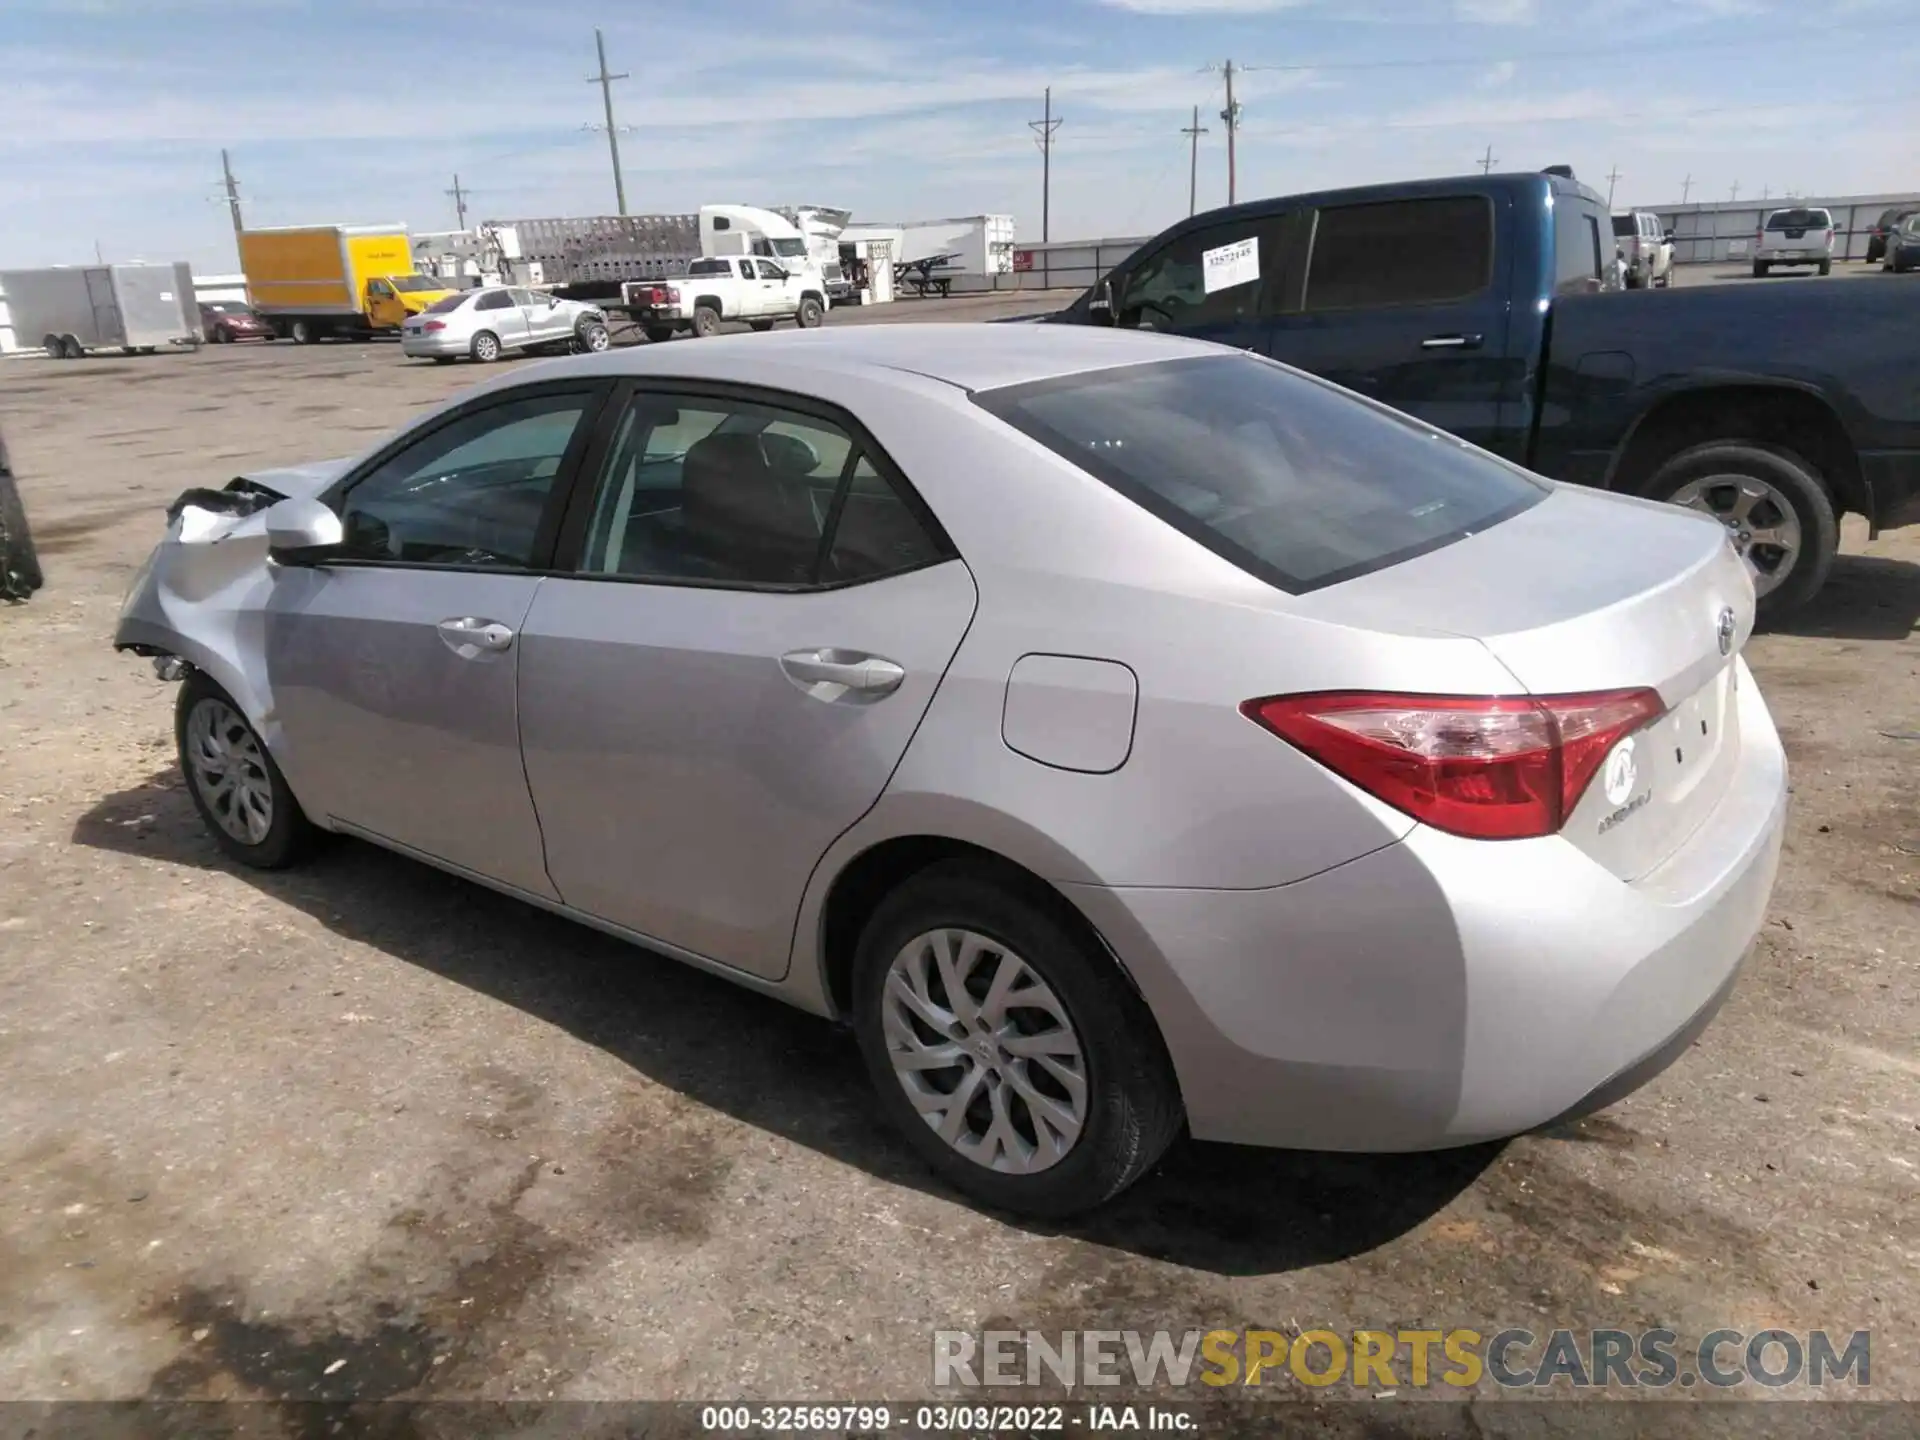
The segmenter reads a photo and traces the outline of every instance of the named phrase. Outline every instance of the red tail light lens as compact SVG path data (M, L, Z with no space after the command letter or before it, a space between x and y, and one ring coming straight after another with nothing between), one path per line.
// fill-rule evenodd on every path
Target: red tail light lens
M1607 755L1620 740L1664 713L1664 704L1650 688L1543 697L1469 697L1343 692L1256 699L1241 705L1242 713L1360 788L1434 828L1472 839L1520 839L1558 833Z
M422 328L424 332L438 332L446 329L445 322L438 320L428 320L423 323Z

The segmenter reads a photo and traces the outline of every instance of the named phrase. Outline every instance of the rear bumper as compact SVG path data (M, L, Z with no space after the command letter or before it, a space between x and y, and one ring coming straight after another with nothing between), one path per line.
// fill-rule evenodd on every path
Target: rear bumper
M1752 259L1770 263L1815 265L1828 262L1833 258L1830 252L1783 249L1760 249L1753 253Z
M1195 1135L1203 1139L1326 1150L1396 1151L1444 1148L1513 1134L1618 1098L1675 1059L1723 1000L1763 919L1777 871L1786 805L1786 760L1758 689L1743 675L1741 768L1721 805L1681 851L1642 881L1623 883L1564 840L1476 843L1418 827L1405 840L1300 883L1263 891L1121 890L1069 887L1140 986L1161 1024Z
M470 341L438 334L432 335L415 335L403 333L401 342L403 355L416 358L428 358L466 355L470 348Z

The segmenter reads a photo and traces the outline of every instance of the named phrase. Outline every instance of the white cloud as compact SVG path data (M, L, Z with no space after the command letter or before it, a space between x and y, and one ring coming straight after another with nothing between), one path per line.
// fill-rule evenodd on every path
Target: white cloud
M1223 15L1264 13L1299 7L1314 0L1100 0L1106 6L1142 14L1163 15Z
M1506 25L1532 24L1536 17L1536 0L1454 0L1454 13L1460 19L1474 23Z
M1495 89L1507 85L1514 79L1518 69L1516 62L1509 60L1503 60L1488 68L1480 77L1478 83L1481 89Z

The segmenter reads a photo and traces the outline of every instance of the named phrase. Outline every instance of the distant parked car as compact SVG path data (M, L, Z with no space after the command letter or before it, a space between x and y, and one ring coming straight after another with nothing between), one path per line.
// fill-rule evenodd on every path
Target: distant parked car
M1753 275L1765 277L1774 265L1814 265L1822 276L1830 274L1835 233L1831 214L1827 209L1798 207L1776 210L1769 214L1756 238L1753 259Z
M1889 236L1910 216L1920 213L1920 206L1896 206L1885 210L1870 229L1865 259L1870 264L1883 259L1887 253Z
M230 343L251 339L271 340L276 337L273 328L248 305L237 301L211 301L199 303L199 312L206 338L211 343Z
M1674 250L1672 239L1657 215L1650 212L1638 211L1612 215L1612 226L1618 250L1624 263L1623 285L1627 288L1665 287L1670 284Z
M597 307L518 287L488 286L448 295L402 323L402 350L406 356L446 363L464 356L488 364L512 350L605 351L611 343L605 312Z
M1886 238L1883 268L1898 273L1920 268L1920 210L1907 214Z

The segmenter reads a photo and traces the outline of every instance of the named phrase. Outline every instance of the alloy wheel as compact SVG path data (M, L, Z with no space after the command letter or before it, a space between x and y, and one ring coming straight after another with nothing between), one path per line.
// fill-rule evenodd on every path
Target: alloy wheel
M246 845L260 845L266 841L274 819L272 786L259 741L246 721L230 706L216 699L204 699L194 708L188 720L186 756L191 772L191 780L216 822L230 837Z
M1689 482L1673 494L1670 501L1712 516L1726 527L1735 549L1750 571L1757 595L1764 596L1779 586L1792 571L1804 547L1801 520L1787 497L1769 483L1750 474L1709 475Z
M1034 1174L1065 1159L1082 1134L1088 1115L1087 1069L1082 1045L1063 1003L1043 978L1009 947L968 929L940 929L921 934L898 951L885 978L882 1021L887 1051L895 1076L921 1119L955 1151L987 1169L1007 1174Z

